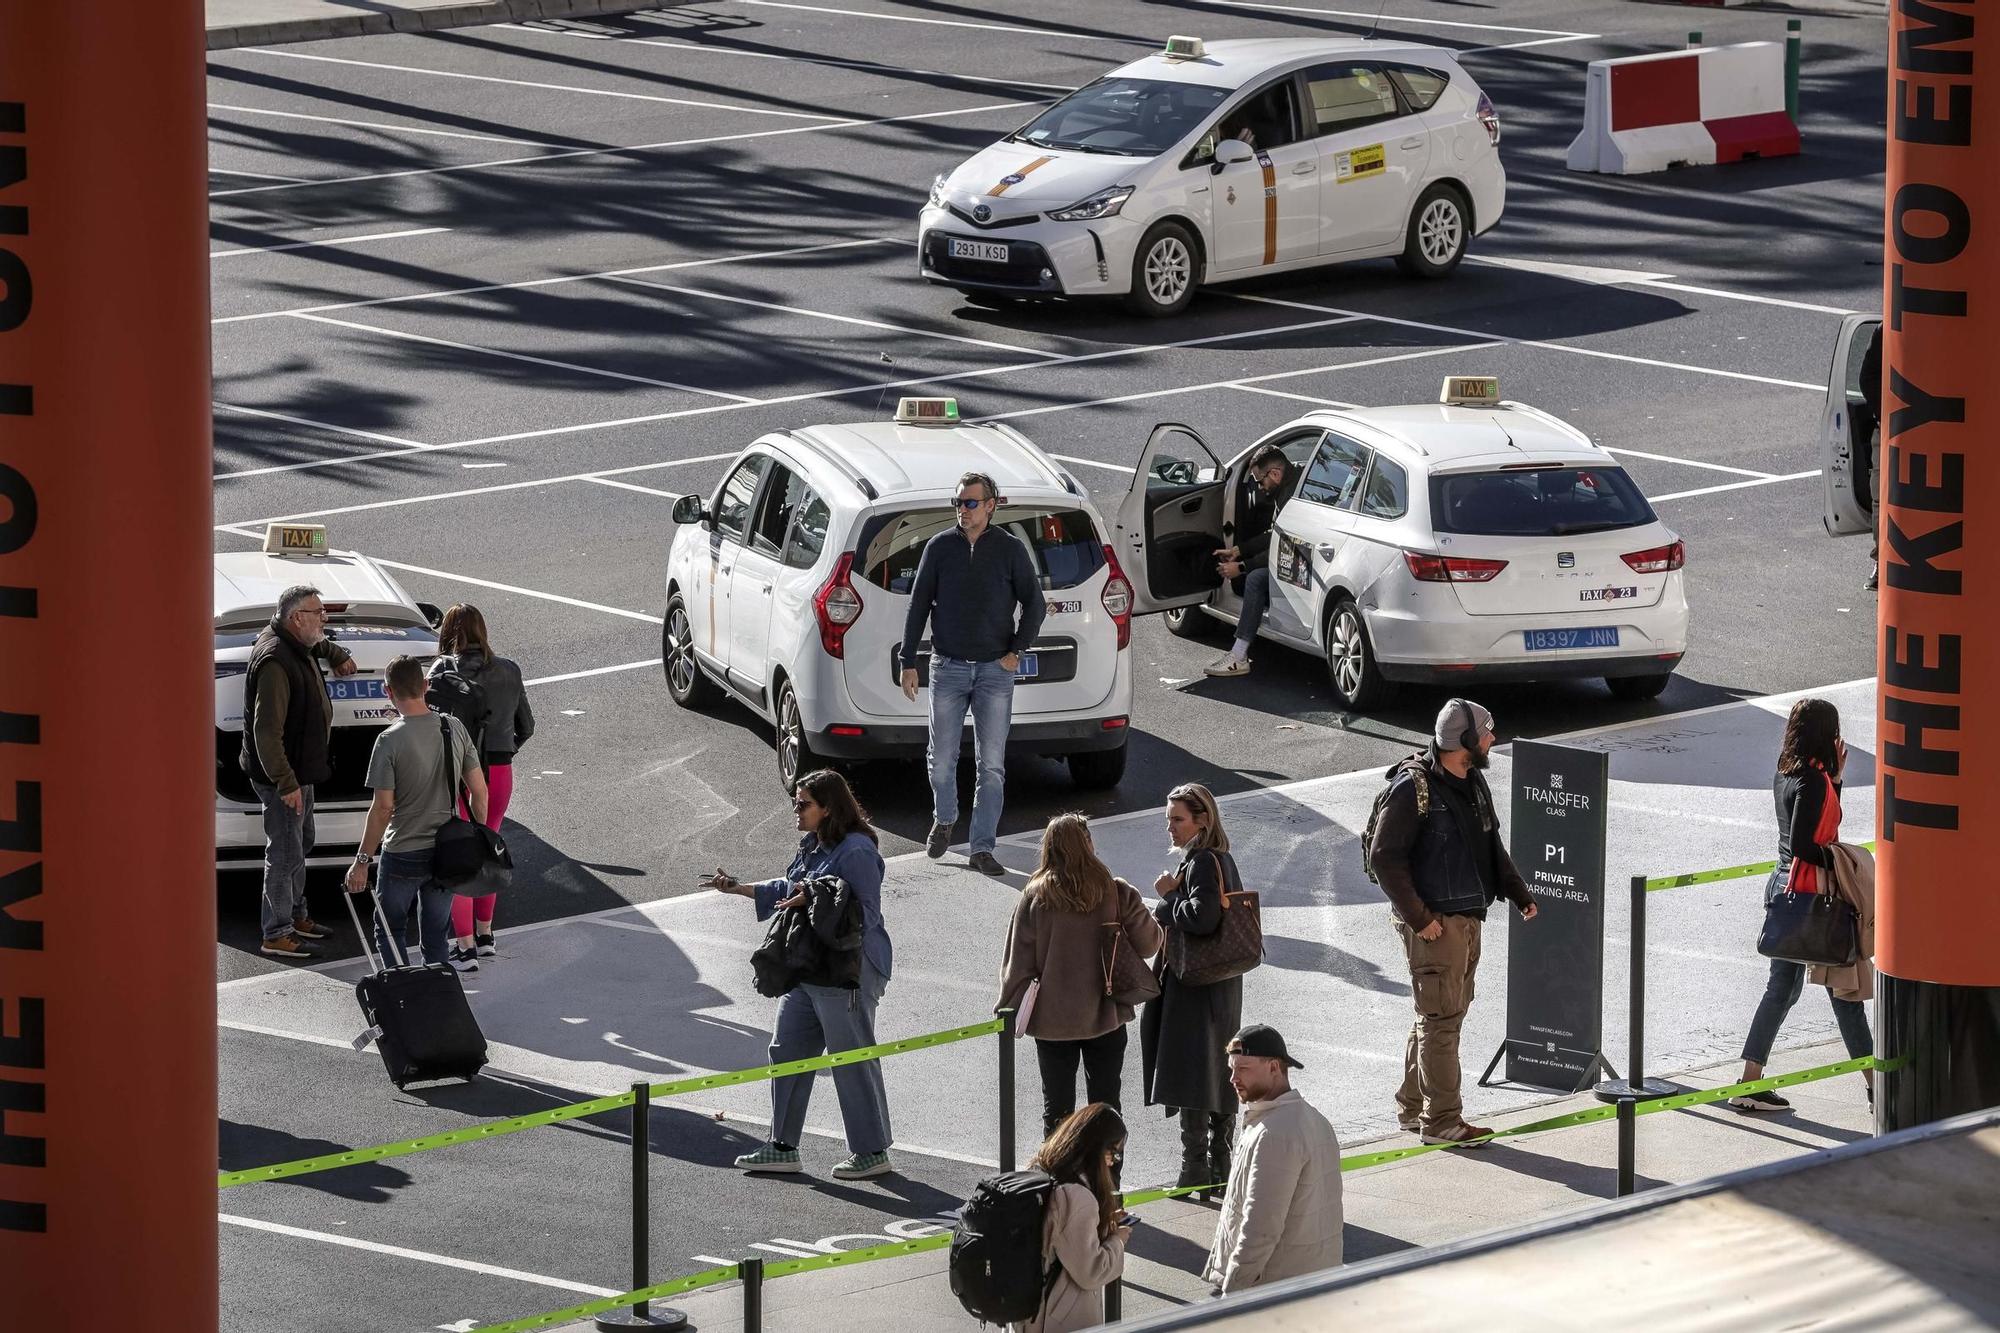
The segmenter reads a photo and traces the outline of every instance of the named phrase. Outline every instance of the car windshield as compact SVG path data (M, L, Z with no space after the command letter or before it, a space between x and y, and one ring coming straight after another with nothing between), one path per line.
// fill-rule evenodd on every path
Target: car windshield
M1565 536L1639 526L1656 518L1643 494L1623 470L1615 467L1583 466L1438 475L1431 479L1433 526L1440 533L1505 536Z
M1164 153L1195 130L1229 94L1230 90L1182 83L1115 77L1098 80L1061 100L1008 139L1039 147L1151 157Z
M1044 591L1076 587L1105 565L1104 540L1085 510L1040 505L1004 505L997 510L992 523L1027 544ZM939 506L879 515L865 525L858 547L855 572L877 587L904 595L910 591L923 547L933 537L955 525L953 510Z

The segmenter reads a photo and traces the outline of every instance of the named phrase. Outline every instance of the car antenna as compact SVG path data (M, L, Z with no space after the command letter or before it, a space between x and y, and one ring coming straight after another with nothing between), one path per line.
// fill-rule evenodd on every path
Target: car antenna
M1387 0L1379 0L1377 13L1364 40L1373 40L1380 23L1383 11L1386 7Z

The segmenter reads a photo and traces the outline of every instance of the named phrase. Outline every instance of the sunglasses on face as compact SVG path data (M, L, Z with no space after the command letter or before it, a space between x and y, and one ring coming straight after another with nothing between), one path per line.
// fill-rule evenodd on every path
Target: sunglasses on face
M960 497L955 500L956 507L967 510L973 510L987 503L985 499Z
M799 798L793 800L792 807L795 812L801 813L810 808L815 807L816 803L809 798Z

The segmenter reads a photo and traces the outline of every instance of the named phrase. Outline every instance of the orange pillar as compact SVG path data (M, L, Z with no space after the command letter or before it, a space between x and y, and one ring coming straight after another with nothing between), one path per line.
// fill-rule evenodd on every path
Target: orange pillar
M1878 950L1882 1055L1908 1062L1887 1076L1878 1116L1892 1129L2000 1103L2000 866L1991 844L2000 816L2000 412L2000 171L2000 10L1968 0L1891 0L1885 243L1884 427L1878 738ZM1981 76L1993 85L1975 97Z
M209 366L202 0L153 0L117 6L10 0L0 7L0 1325L25 1333L87 1328L132 1316L162 1329L213 1330L217 1320L212 717L211 643Z

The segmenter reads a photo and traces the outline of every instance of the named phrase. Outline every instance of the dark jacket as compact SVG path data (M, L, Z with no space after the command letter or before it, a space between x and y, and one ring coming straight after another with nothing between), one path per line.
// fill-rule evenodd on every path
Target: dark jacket
M347 650L326 637L310 648L299 642L274 616L255 642L245 673L243 733L239 762L252 781L276 788L281 795L326 781L332 776L330 749L332 710L321 662L337 666L352 657Z
M752 956L756 987L761 994L775 998L802 984L857 990L862 977L864 920L860 899L852 887L836 876L820 875L804 881L800 888L807 901L778 913L768 930L765 943Z
M1477 769L1463 783L1451 778L1431 753L1422 760L1422 779L1428 790L1428 812L1419 814L1418 775L1402 760L1384 776L1392 785L1378 824L1371 864L1396 916L1412 929L1423 930L1437 914L1459 914L1483 917L1492 900L1503 897L1524 910L1532 900L1501 837L1489 787Z
M454 670L477 684L483 693L487 710L473 733L483 755L505 764L532 737L536 724L526 696L521 670L513 660L497 656L490 658L475 648L456 655L441 655L432 662L427 676L434 678L445 670Z
M1019 537L992 525L972 544L956 526L931 538L923 550L912 587L900 653L902 667L913 668L927 620L931 623L933 654L971 662L993 662L1010 653L1025 653L1033 644L1047 611L1032 556Z
M1253 483L1239 514L1232 543L1240 552L1244 572L1231 582L1238 595L1243 591L1244 581L1252 570L1268 567L1271 553L1270 535L1277 515L1297 490L1300 471L1288 462L1284 479L1273 493L1266 494Z
M849 833L837 846L823 846L815 834L805 835L785 877L755 883L753 887L757 920L766 920L775 912L776 903L791 895L791 884L820 876L835 876L852 888L863 911L862 957L885 983L892 972L892 949L881 911L881 891L885 867L876 842L860 831Z
M1162 995L1146 1004L1141 1019L1141 1049L1146 1104L1227 1113L1237 1110L1238 1101L1230 1084L1226 1045L1242 1024L1242 977L1236 977L1209 985L1191 986L1178 981L1167 964L1164 949L1155 964ZM1184 859L1177 873L1179 882L1153 911L1161 926L1197 936L1212 935L1221 927L1223 889L1240 890L1240 879L1231 855L1202 850Z
M1810 767L1801 773L1789 775L1780 773L1774 777L1773 788L1778 836L1776 867L1766 880L1765 903L1787 888L1794 857L1830 873L1833 867L1832 844L1818 844L1814 836L1825 809L1828 785L1818 768ZM1843 789L1837 778L1832 785L1836 795Z

